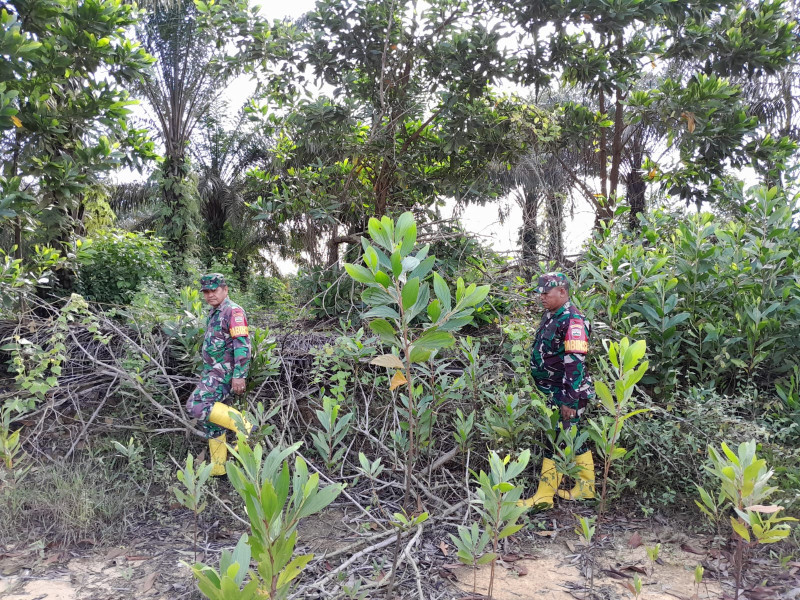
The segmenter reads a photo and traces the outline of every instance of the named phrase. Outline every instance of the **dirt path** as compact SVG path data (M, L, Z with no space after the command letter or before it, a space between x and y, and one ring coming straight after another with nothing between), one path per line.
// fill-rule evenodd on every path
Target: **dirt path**
M609 532L599 536L589 554L572 531L575 517L558 513L547 521L550 530L531 529L517 535L495 570L494 597L498 600L581 600L590 586L589 569L594 574L590 597L599 600L614 600L633 597L627 586L637 574L643 582L642 600L690 600L694 594L694 569L697 564L714 562L708 557L709 539L675 532L675 527L656 526L643 521L625 521L605 527ZM171 525L141 529L138 537L121 546L98 548L87 541L71 549L31 547L0 548L0 598L7 600L118 600L145 598L149 600L192 600L200 598L186 562L193 562L192 528L181 513L163 519ZM445 532L428 533L418 550L420 565L425 565L423 583L430 596L445 599L470 598L473 587L473 570L455 561L455 550ZM800 563L788 562L784 570L757 558L751 566L761 586L747 595L754 600L800 600L800 591L793 598L792 589L800 590ZM332 510L307 523L300 531L301 545L319 555L355 539L342 511ZM242 531L215 522L204 529L199 545L209 553L208 562L216 565L220 549L233 546ZM698 600L725 599L723 589L709 575L698 590ZM475 574L479 595L487 592L489 567L481 567ZM661 543L660 564L651 565L645 549ZM374 556L350 574L369 579ZM319 572L335 567L344 556L329 562L323 560ZM405 596L410 598L413 587L407 587Z

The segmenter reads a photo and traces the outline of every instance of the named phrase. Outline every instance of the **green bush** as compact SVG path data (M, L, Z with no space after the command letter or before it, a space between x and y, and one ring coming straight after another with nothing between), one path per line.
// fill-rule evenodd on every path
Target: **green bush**
M800 327L800 287L797 282L797 266L800 259L800 239L793 227L792 201L778 190L760 187L741 194L748 199L737 218L725 221L707 212L678 219L659 210L643 219L640 237L615 236L607 229L591 245L583 262L580 285L583 305L591 319L614 336L628 336L646 339L653 368L643 381L658 398L668 398L673 391L712 383L720 392L729 393L754 386L771 391L774 379L790 371L800 347L796 333Z
M270 309L279 308L286 304L291 303L292 299L285 282L281 279L277 277L271 277L255 276L251 279L250 286L250 291L257 302L260 306L266 309Z
M100 232L78 241L76 257L78 276L78 290L88 300L110 304L128 304L142 283L148 280L152 282L169 282L172 272L160 239L142 233L121 231L112 229Z

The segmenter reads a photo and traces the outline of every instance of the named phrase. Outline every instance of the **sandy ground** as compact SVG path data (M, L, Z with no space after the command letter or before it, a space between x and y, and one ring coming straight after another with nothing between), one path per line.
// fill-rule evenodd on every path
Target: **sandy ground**
M676 532L676 527L626 519L604 526L607 533L599 536L589 552L574 535L574 516L565 514L547 520L551 531L529 529L516 535L495 569L493 597L499 600L616 600L634 598L627 586L637 574L643 582L641 600L723 600L732 596L730 584L723 588L709 575L695 597L694 572L696 564L714 564L710 539ZM4 600L182 600L200 598L186 562L194 562L192 529L176 513L173 528L144 529L125 545L100 548L87 541L72 548L0 547L0 597ZM427 534L416 550L427 598L444 600L473 599L473 570L457 562L454 548L446 533ZM760 581L742 597L752 600L800 600L800 562L788 562L783 569L763 556L753 560L751 581ZM304 548L320 556L354 540L352 526L344 526L344 515L334 510L305 522L298 533ZM204 531L199 546L210 550L209 562L216 565L220 548L233 546L241 532L216 523ZM487 565L475 571L477 594L486 595L490 570ZM660 563L652 565L645 549L661 543ZM348 556L341 556L331 561L323 560L318 572L334 567ZM408 586L404 598L417 597ZM369 565L376 557L365 557L363 563ZM722 575L730 582L729 572Z

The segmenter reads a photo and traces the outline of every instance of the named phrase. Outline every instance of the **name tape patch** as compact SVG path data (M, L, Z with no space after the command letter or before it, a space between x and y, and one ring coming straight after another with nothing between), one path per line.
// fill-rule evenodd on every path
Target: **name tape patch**
M565 352L572 353L579 353L584 354L588 353L588 339L586 335L584 324L581 319L570 319L565 338Z

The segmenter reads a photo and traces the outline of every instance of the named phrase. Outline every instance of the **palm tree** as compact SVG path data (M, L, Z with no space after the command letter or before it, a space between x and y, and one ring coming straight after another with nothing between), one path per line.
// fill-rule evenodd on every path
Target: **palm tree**
M164 149L164 160L160 170L160 192L166 208L156 220L157 230L168 239L176 251L184 251L191 246L197 238L200 217L197 190L192 180L188 150L195 128L207 115L225 88L231 74L219 64L225 52L219 49L215 39L200 27L196 7L189 2L153 5L136 31L142 44L157 61L149 76L141 83L139 91L146 101Z

